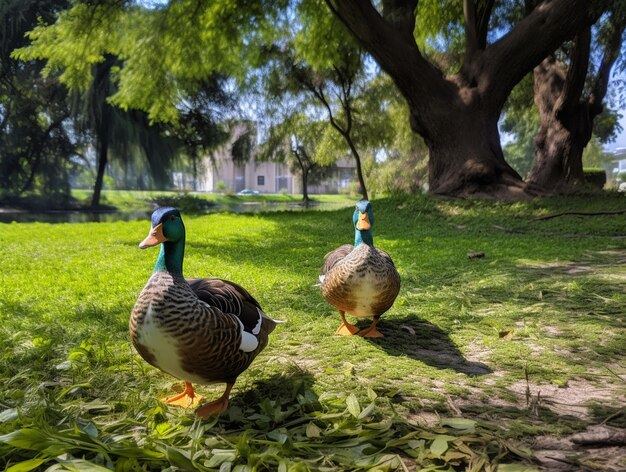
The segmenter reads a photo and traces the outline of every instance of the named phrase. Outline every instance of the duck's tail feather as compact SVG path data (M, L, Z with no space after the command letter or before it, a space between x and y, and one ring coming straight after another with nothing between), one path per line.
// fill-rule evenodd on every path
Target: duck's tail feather
M262 318L270 321L276 324L280 324L288 322L285 320L277 320L272 318L264 312L259 308L258 310L261 317Z

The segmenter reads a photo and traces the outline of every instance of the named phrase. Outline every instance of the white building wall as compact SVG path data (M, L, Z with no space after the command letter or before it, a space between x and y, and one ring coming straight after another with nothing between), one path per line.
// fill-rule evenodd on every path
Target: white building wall
M213 153L213 159L206 157L199 164L197 190L208 192L226 191L237 192L245 188L256 190L262 193L278 193L282 191L290 194L302 192L301 183L301 177L299 173L293 174L287 165L274 162L256 162L254 156L243 166L236 166L232 160L231 150L232 144L246 129L246 124L242 122L241 126L235 127L233 134L227 144ZM309 184L309 193L337 193L341 187L347 186L354 178L355 165L353 159L345 158L337 162L338 171L334 177L319 185Z

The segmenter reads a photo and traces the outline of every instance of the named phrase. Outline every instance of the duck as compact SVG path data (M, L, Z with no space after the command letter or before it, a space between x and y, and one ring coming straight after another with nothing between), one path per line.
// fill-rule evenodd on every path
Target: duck
M367 200L361 200L356 203L353 219L355 234L354 245L345 244L326 254L319 278L321 292L326 301L335 307L339 312L342 322L335 334L346 336L357 334L364 337L377 338L384 337L376 327L380 318L393 304L400 290L400 276L391 258L388 253L374 246L372 230L374 225L374 217L371 203ZM359 318L373 318L370 326L362 330L346 321L346 313Z
M222 383L226 385L223 395L218 399L202 405L194 413L203 419L227 411L230 393L238 376L247 369L260 352L266 347L270 334L280 322L269 317L254 297L243 287L233 282L217 278L199 278L187 279L182 275L185 246L185 227L179 210L173 207L161 207L152 212L150 233L138 246L143 249L160 245L160 250L152 275L138 297L129 320L130 338L139 355L151 365L184 382L183 392L162 400L167 404L191 408L199 405L202 398L194 389L193 384L206 384Z

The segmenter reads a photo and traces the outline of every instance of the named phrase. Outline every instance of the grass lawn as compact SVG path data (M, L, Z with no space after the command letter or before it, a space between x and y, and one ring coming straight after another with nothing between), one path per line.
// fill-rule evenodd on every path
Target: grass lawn
M120 211L141 211L151 207L149 203L154 200L158 201L162 200L168 204L174 203L184 207L186 203L193 208L204 203L211 205L233 205L253 202L284 203L295 203L303 201L300 194L264 194L240 196L233 194L225 194L194 192L184 193L172 191L141 191L119 190L103 190L101 197L101 204L115 207ZM314 202L327 203L348 203L353 202L354 198L347 195L335 194L326 194L318 195L312 193L310 197ZM73 189L71 195L86 207L91 204L92 190Z
M213 276L230 279L247 287L271 316L288 322L275 329L268 347L236 383L227 414L201 422L190 411L168 407L159 401L181 383L146 364L131 348L127 328L129 315L137 296L150 275L158 249L141 251L136 247L149 231L149 221L66 224L0 224L0 465L12 470L170 470L233 471L274 470L486 470L511 472L571 464L572 470L626 470L626 450L620 443L584 444L596 424L623 433L626 426L626 215L566 216L537 221L538 216L565 211L626 210L623 194L513 203L441 200L423 196L374 200L374 242L392 255L403 281L399 297L379 325L383 340L333 337L341 319L314 286L325 252L353 240L352 210L185 216L187 244L184 272L189 277ZM220 396L223 386L199 388L209 398ZM485 257L467 258L473 252L483 252Z

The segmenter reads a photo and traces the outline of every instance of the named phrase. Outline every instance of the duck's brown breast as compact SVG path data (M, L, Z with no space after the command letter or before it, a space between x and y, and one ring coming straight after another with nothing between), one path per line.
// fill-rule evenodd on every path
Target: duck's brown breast
M380 315L390 308L397 295L400 285L399 276L390 258L383 252L362 243L327 273L321 286L322 293L326 300L338 309L356 316L368 317L369 316Z

